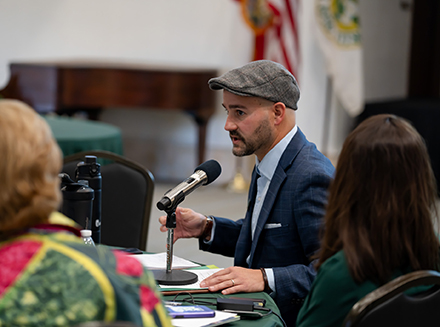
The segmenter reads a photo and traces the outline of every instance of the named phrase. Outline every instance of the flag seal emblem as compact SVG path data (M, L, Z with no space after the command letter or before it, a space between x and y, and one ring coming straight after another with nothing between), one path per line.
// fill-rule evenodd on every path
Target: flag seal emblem
M358 0L317 0L315 8L319 26L322 31L327 37L327 38L340 47L347 48L359 47L361 39L360 36L359 17L358 10Z

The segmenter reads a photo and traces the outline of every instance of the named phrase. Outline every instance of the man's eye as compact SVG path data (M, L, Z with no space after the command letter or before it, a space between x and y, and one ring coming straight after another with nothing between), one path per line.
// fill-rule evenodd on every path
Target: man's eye
M243 111L239 110L237 110L237 115L240 116L244 115L245 113Z

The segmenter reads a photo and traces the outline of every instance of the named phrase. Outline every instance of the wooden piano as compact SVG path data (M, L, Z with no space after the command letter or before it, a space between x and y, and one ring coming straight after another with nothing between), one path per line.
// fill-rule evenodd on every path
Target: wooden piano
M107 63L103 62L60 61L56 62L40 62L10 63L10 79L6 87L0 91L0 95L6 98L18 99L27 103L41 113L54 112L60 114L66 113L70 114L76 111L88 111L90 119L97 119L100 111L108 107L125 108L133 107L146 109L151 108L166 110L182 110L191 115L194 119L198 127L198 163L203 162L205 156L206 130L208 121L215 111L215 92L209 89L207 82L211 78L217 76L217 71L213 69L174 67L167 67Z

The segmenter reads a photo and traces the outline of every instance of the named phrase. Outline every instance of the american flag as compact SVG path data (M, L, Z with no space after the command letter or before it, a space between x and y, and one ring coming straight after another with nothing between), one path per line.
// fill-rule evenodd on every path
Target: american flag
M247 23L253 30L255 34L255 39L254 60L268 59L284 65L296 78L301 61L300 54L297 15L299 11L300 0L237 0L241 3L243 15Z

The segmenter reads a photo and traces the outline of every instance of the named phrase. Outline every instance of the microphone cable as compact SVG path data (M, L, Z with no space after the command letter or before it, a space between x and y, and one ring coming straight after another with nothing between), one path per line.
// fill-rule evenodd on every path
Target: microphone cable
M209 299L209 300L213 300L213 298L211 297L199 297L195 298L190 292L178 292L180 293L176 294L172 301L173 302L177 302L177 298L179 295L183 295L186 294L190 296L179 300L181 303L190 303L194 305L210 305L215 307L216 305L217 304L209 301L203 301Z

